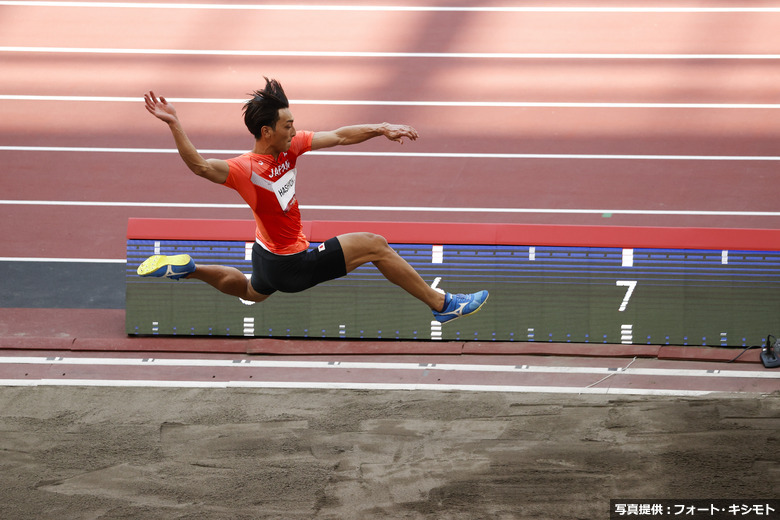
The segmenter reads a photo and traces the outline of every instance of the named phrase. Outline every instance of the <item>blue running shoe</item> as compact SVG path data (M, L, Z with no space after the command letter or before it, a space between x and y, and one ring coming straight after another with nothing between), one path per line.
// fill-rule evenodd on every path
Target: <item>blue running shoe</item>
M151 256L140 265L137 270L137 274L144 277L164 277L175 280L185 277L195 271L195 263L188 254L174 256L158 255Z
M489 297L488 291L484 290L471 294L454 294L446 293L444 309L441 312L433 311L434 318L442 324L467 315L473 314L480 310Z

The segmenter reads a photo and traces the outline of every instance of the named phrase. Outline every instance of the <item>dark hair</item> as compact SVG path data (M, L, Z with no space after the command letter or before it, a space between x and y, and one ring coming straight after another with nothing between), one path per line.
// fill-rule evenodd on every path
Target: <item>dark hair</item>
M254 91L251 99L244 104L244 121L249 131L253 134L256 139L261 139L261 127L268 126L274 129L279 119L279 109L289 108L289 103L287 98L281 85L278 81L264 77L266 81L266 85L264 89Z

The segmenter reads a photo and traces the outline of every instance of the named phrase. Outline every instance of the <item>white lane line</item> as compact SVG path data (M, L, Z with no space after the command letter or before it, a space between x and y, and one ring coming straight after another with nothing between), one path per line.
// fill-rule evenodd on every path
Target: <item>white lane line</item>
M574 102L492 101L400 101L378 100L321 100L304 99L289 101L294 105L355 106L377 106L442 107L512 108L628 108L651 109L667 108L678 109L780 109L780 104L760 103L668 103L646 102ZM144 99L140 96L73 96L51 95L22 95L0 94L0 100L11 101L22 101L91 102L139 103ZM172 103L221 104L243 104L247 99L211 98L172 98L165 98Z
M300 11L373 12L475 12L498 13L663 13L671 14L682 13L771 13L780 12L780 7L664 7L597 7L557 6L543 7L521 6L414 6L370 5L321 5L299 4L286 5L280 4L250 4L176 3L154 2L147 3L131 2L44 1L28 0L2 0L0 5L30 7L67 7L152 9L201 10L225 10Z
M30 380L12 379L0 379L0 386L83 386L87 387L200 388L310 389L326 390L423 391L440 391L444 392L461 391L519 393L549 393L619 395L680 396L705 396L715 392L667 389L614 388L537 386L426 384L366 383L323 382L258 382L236 381L221 382L195 381L124 380L75 379L71 380L49 379Z
M9 365L21 364L40 365L136 366L157 367L199 367L224 368L311 369L382 370L389 371L398 370L515 373L629 375L691 377L711 377L780 379L780 372L739 370L712 370L593 367L460 364L434 363L358 362L341 362L337 364L327 361L284 361L240 359L233 360L227 359L121 358L55 357L22 357L8 356L0 358L0 364Z
M451 213L449 212L521 214L557 214L602 215L606 214L621 215L688 216L723 216L746 217L779 217L780 212L762 211L709 211L687 210L593 209L531 208L487 208L465 207L417 207L395 206L354 206L332 205L299 205L302 210L336 211L416 212ZM39 206L109 207L183 208L216 209L246 209L246 204L190 203L181 203L82 201L7 200L0 200L0 205Z
M43 262L66 263L106 263L127 264L127 259L107 259L85 258L60 258L38 257L0 257L0 262Z
M355 58L424 58L447 59L475 59L574 60L780 60L780 54L700 54L584 53L510 53L488 52L461 53L425 52L418 53L404 52L317 51L226 50L204 49L165 49L57 47L0 46L0 52L42 53L93 54L149 55L230 56L278 57Z
M214 208L219 209L246 209L246 204L197 203L183 203L167 202L163 203L151 202L119 202L97 201L46 201L0 200L0 205L13 205L54 206L91 207L135 207L158 208L197 208L210 209Z
M444 159L448 158L467 159L517 159L584 160L628 160L632 161L643 160L678 161L770 161L775 162L780 161L780 156L736 156L714 155L671 155L649 154L559 154L513 153L403 152L321 151L311 151L306 155L317 156L380 157L409 158L427 158ZM2 145L0 151L39 152L113 153L151 153L174 154L179 152L173 148L146 148L37 146ZM247 149L200 149L201 154L234 156L246 153Z

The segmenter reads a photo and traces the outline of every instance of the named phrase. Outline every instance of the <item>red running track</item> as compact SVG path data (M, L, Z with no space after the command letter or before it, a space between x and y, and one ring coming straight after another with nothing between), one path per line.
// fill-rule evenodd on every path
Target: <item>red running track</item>
M402 146L376 140L350 149L368 156L313 154L300 164L299 197L307 220L474 222L779 229L780 215L776 210L778 122L776 116L780 12L738 12L402 11L234 10L9 6L0 4L0 58L2 62L0 151L3 161L0 224L2 258L123 259L128 217L249 219L236 194L193 177L178 160L167 128L144 111L140 96L149 89L173 99L194 144L219 156L251 148L251 139L240 121L240 100L267 75L280 79L291 97L298 129L328 129L347 124L388 120L417 127L422 139ZM588 2L566 1L551 7L591 7ZM692 2L691 7L732 6L724 2ZM416 6L462 5L466 3L404 2ZM738 7L767 6L765 2L741 2ZM621 8L646 5L639 2L623 2Z
M138 98L138 102L3 99L2 146L172 149L167 129L144 111L139 97L149 88L172 98L241 99L267 75L281 79L291 97L299 129L326 129L357 122L389 120L413 124L423 137L402 147L378 140L352 149L363 152L602 155L763 156L774 157L780 130L772 108L754 106L774 102L779 73L774 59L711 59L716 55L772 55L780 49L779 12L416 12L162 9L2 6L2 96L77 96ZM549 223L778 228L775 199L776 160L673 160L568 158L376 157L313 155L301 164L300 200L304 206L432 207L452 209L445 212L309 209L307 219ZM3 200L241 204L233 193L191 177L174 154L24 150L4 149ZM123 231L128 217L247 218L246 210L229 209L2 205L2 256L120 258L124 254ZM246 150L252 141L240 121L240 103L177 103L185 127L201 150ZM408 53L399 57L179 55L180 51L345 52ZM629 108L594 106L410 106L404 102L639 103ZM295 100L398 102L400 106L295 104ZM457 212L460 207L545 210L553 213ZM767 212L771 215L678 215L667 211ZM161 50L163 54L90 53L84 49ZM582 59L582 53L636 55L634 59ZM598 213L554 213L562 209L615 210L609 219ZM510 57L456 57L454 53L502 53ZM619 214L617 210L651 210L661 214ZM563 2L555 7L589 7L586 2ZM81 50L77 52L31 52L43 48ZM646 54L663 54L668 58L643 59ZM549 56L519 59L534 52Z

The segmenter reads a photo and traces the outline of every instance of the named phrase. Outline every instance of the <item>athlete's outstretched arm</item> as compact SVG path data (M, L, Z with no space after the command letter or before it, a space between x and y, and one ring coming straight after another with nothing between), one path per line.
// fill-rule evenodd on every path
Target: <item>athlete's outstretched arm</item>
M375 137L384 136L391 140L402 144L405 137L412 141L418 139L418 134L416 130L410 126L406 125L398 125L386 123L379 124L370 124L347 126L331 131L316 132L313 137L312 142L312 150L331 147L339 145L348 145L360 143Z
M167 102L164 97L157 98L152 91L144 95L146 109L154 116L168 124L174 138L179 154L192 172L213 182L222 184L227 180L229 168L227 162L219 159L204 159L190 141L179 121L174 107Z

